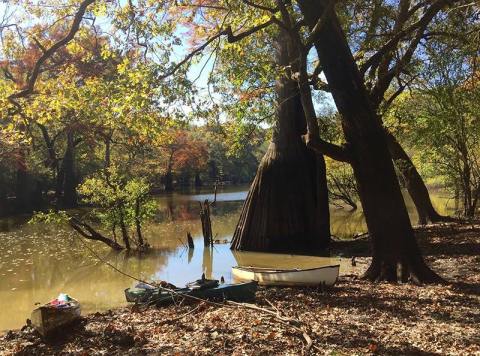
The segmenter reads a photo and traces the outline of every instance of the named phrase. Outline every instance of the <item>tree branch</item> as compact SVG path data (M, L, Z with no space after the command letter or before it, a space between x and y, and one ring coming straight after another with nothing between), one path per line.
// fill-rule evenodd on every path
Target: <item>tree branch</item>
M32 38L36 45L40 48L43 53L45 53L47 50L46 49L40 42L37 38L33 36Z
M398 32L388 41L373 55L360 67L360 72L363 76L369 68L377 66L381 60L384 55L395 48L400 40L405 36L423 26L428 24L435 15L445 6L449 3L449 0L436 0L425 12L423 16L419 20L408 27ZM412 16L414 12L409 11L408 16ZM460 0L451 0L450 2L456 2Z
M242 0L242 2L252 7L262 10L267 11L273 14L275 14L277 11L278 13L278 8L272 8L254 3L253 1L247 0Z
M80 5L80 6L76 13L70 29L67 35L63 38L44 51L43 55L39 58L35 64L31 75L29 79L26 87L22 90L18 92L13 94L8 97L9 101L14 102L18 98L26 97L32 93L34 89L34 87L42 66L46 60L50 58L58 49L67 44L72 40L79 29L79 27L87 8L89 5L95 2L95 0L84 0Z
M320 79L319 76L323 70L323 68L319 62L310 76L310 80L309 84L316 90L320 90L328 92L330 92L330 88L328 84Z
M17 82L12 74L7 67L2 67L2 71L4 72L5 78L13 82L13 83L17 83Z
M190 60L196 55L204 50L209 45L214 41L222 36L226 35L228 43L233 43L241 40L246 37L267 27L275 22L273 16L269 21L251 28L247 30L236 35L234 35L232 30L230 26L211 37L204 43L200 46L188 54L183 60L176 64L168 71L159 77L160 80L164 79L172 75L181 67Z
M265 28L274 23L274 18L276 17L272 17L270 20L262 24L258 25L238 34L239 35L234 35L232 31L231 26L228 26L224 31L227 36L227 39L229 43L233 43L239 41L248 36Z
M416 49L422 38L423 34L427 27L429 23L425 23L418 29L416 34L414 38L406 50L402 58L400 58L394 66L385 73L378 78L377 82L372 90L371 89L370 98L373 104L377 107L381 102L392 81L397 74L398 76L408 62L409 63Z
M305 43L305 48L310 48L317 39L319 33L327 19L334 7L336 1L334 0L330 0L326 7L324 12L310 32L310 33Z
M307 147L313 150L318 153L322 154L331 158L337 161L349 163L353 162L352 161L352 156L349 150L344 146L339 146L323 140L321 138L312 136L311 134L307 133L306 135L302 136L304 140Z
M88 224L70 215L68 221L71 227L76 231L82 236L88 239L102 242L106 244L112 248L116 250L120 250L124 249L123 247L113 240L103 236L92 227Z

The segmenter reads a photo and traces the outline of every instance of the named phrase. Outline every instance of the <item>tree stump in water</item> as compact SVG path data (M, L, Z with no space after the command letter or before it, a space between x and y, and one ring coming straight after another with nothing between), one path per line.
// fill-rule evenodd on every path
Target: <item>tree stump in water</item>
M213 245L213 236L211 224L210 213L210 204L207 198L204 202L204 203L200 202L200 217L202 225L202 231L204 239L204 245L206 246Z
M189 249L193 249L194 248L194 244L193 239L190 233L191 232L187 232L187 240Z

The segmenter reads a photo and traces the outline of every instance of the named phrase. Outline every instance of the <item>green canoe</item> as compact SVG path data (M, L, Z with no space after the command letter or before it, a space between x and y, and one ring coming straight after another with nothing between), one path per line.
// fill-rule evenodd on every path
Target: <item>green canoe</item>
M193 290L187 294L203 299L219 301L228 300L240 302L246 302L254 300L258 285L258 282L254 281L241 283L233 284L223 284L213 288L201 290Z
M210 280L206 280L208 282L201 286L189 284L192 288L177 288L171 291L166 290L160 287L156 288L142 286L142 287L129 288L125 290L125 294L127 302L144 303L148 304L165 305L172 303L175 300L184 296L191 296L196 298L219 301L228 300L241 302L254 300L258 284L256 281L234 284L226 284L218 285L218 281L215 283Z

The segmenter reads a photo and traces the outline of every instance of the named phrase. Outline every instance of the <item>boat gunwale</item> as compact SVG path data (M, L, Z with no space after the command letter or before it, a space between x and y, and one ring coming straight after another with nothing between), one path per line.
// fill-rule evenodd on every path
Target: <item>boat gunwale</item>
M292 273L305 272L324 269L331 268L340 268L340 264L335 264L337 265L331 265L319 267L304 269L288 269L280 270L270 269L270 267L264 267L242 266L235 266L231 268L249 272L256 273L267 273L271 274L280 273Z

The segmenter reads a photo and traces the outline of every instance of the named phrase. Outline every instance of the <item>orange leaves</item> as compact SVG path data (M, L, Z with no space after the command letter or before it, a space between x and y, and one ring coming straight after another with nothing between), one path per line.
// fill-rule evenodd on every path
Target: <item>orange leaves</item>
M242 91L238 92L240 102L241 101L247 101L260 97L267 91L266 88L256 88L256 89L248 91Z
M177 150L174 155L174 162L173 166L175 171L180 171L185 169L198 170L202 169L206 164L208 157L207 145L205 141L194 137L185 131L179 133L176 142L179 145Z
M197 47L219 30L221 20L225 15L227 11L227 8L223 6L223 2L218 0L184 0L178 2L177 6L172 6L169 11L170 16L175 19L177 27L182 30L187 30L184 32L185 44L189 45L192 49Z

